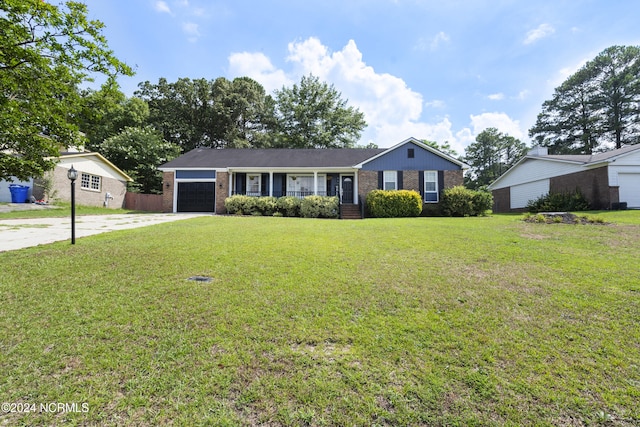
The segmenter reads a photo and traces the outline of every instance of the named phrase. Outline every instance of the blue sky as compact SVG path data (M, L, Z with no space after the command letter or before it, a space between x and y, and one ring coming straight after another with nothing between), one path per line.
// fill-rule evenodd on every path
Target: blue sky
M361 143L373 142L382 147L389 147L409 137L450 143L461 155L478 133L488 127L495 127L530 144L527 132L534 123L543 102L551 97L555 88L587 61L611 45L640 45L640 2L633 0L467 0L262 0L85 0L91 18L101 20L106 26L104 33L117 57L134 67L136 76L119 79L123 92L131 96L141 81L157 82L162 76L173 82L180 77L213 79L249 76L261 83L268 92L291 85L311 73L334 86L350 104L365 113L368 126L363 133Z

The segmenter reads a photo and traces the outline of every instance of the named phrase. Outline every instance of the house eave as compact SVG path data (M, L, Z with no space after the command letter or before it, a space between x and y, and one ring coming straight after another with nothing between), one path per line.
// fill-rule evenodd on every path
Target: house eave
M52 157L49 159L69 159L87 157L96 157L110 167L117 173L123 177L127 182L133 182L134 180L124 172L98 152L79 152L77 153L68 153L62 154L58 157Z

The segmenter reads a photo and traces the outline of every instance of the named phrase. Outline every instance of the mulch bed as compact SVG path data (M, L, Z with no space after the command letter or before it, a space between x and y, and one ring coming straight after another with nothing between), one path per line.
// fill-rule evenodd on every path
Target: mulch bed
M590 218L586 216L580 216L567 212L542 212L540 213L528 215L524 219L525 222L535 223L558 224L576 224L589 225L587 224L596 225L611 225L599 219Z

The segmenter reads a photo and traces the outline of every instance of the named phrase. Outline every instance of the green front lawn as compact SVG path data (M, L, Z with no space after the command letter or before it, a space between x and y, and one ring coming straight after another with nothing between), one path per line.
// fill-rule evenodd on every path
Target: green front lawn
M337 426L406 425L541 425L558 426L603 425L631 426L640 424L640 212L597 213L616 225L531 224L512 214L480 218L424 218L351 221L254 217L206 217L83 238L74 246L64 242L0 254L0 402L78 404L63 410L0 414L0 425L289 425ZM191 276L211 276L211 282L188 281Z
M71 211L71 207L70 203L60 202L49 206L39 206L28 209L18 209L7 212L0 212L0 220L5 219L28 218L66 217L70 216ZM100 215L121 214L134 213L139 214L146 212L135 211L127 209L116 209L92 206L76 205L76 215ZM0 207L3 205L9 205L6 203L0 203Z

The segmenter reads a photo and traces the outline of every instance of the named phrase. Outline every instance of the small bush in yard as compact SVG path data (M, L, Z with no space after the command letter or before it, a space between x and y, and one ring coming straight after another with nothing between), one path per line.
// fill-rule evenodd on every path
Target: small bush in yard
M491 194L485 191L477 191L468 189L462 186L457 186L444 190L441 202L443 213L448 216L460 217L484 215L487 210L490 209L493 203L493 198Z
M366 203L371 216L381 218L408 217L414 217L419 216L422 211L422 200L418 192L409 190L373 190L367 196Z
M263 215L267 216L271 216L276 211L277 207L277 199L274 197L254 197L255 201L255 205L256 211Z
M300 216L301 199L291 196L285 196L277 199L276 204L277 211L281 213L283 216L292 217L296 217Z
M302 199L300 210L301 216L308 218L338 218L338 198L329 196L309 196Z
M528 202L526 208L530 212L534 213L541 212L577 211L581 211L588 210L590 207L588 202L579 189L577 189L573 192L553 193L546 194Z
M251 197L243 195L234 195L225 199L225 206L227 213L232 214L249 214L253 211L253 207L254 203Z

